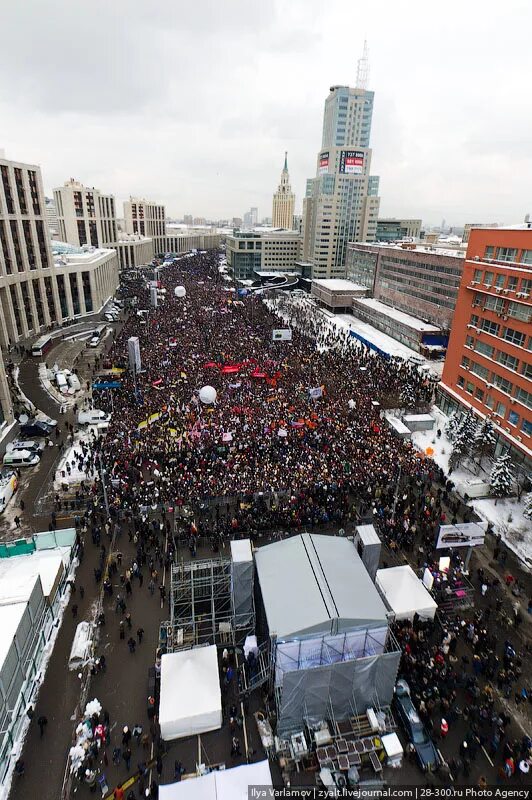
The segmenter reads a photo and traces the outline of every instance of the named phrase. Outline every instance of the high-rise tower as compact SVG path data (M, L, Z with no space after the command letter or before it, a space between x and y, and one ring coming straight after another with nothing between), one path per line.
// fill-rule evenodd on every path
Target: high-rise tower
M370 139L374 94L361 85L353 88L348 86L332 86L325 102L322 139L322 150L318 153L316 177L307 181L306 196L303 203L303 259L311 263L313 278L340 278L345 276L347 245L349 241L374 241L380 201L378 196L379 177L370 175L371 156ZM363 84L367 81L368 67L366 62L363 69L359 68L359 83ZM367 61L367 49L362 60Z
M281 180L277 191L273 197L272 224L274 228L292 229L295 201L295 194L292 193L287 163L287 154L285 151L285 157L284 166L281 175Z

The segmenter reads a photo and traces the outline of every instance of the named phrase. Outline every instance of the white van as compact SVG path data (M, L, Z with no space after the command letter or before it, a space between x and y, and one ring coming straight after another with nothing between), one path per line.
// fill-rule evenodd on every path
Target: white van
M67 376L67 380L70 387L72 389L76 392L81 389L81 384L77 375L73 373L69 373Z
M104 411L96 409L92 409L87 411L80 411L78 414L78 424L83 425L87 424L94 425L107 426L111 420L111 415L104 412Z
M17 488L18 484L18 479L16 473L12 472L11 474L0 478L0 514L4 511Z
M8 444L6 448L6 452L18 451L25 450L38 454L42 453L45 447L44 442L42 442L31 440L15 440Z
M5 454L3 460L3 464L7 466L20 467L25 467L34 466L39 463L40 459L39 455L27 450L17 450Z
M61 393L66 394L68 391L68 382L66 377L64 373L60 371L58 371L55 376L56 383Z

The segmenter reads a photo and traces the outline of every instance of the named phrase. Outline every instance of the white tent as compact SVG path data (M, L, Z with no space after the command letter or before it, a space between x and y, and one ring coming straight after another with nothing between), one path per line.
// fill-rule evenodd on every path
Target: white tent
M434 619L438 605L409 565L402 566L379 569L376 574L376 584L384 596L388 604L398 620L405 619L412 619L416 613L423 618Z
M220 771L215 771L199 778L159 786L159 800L249 800L248 788L251 786L272 787L271 775L268 760L260 762Z
M161 661L161 680L159 721L163 740L168 741L219 729L222 723L221 695L216 645L212 645L163 655Z

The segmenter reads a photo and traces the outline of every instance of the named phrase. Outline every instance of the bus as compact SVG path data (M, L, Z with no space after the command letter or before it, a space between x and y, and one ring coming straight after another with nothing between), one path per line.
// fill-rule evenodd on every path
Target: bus
M46 335L39 338L32 346L32 356L39 357L43 356L49 351L53 344L53 340L50 335Z

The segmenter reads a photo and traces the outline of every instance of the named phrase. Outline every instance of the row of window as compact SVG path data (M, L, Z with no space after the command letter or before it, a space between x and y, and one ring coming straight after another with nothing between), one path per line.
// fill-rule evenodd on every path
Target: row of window
M507 326L502 326L502 334L500 324L484 318L480 318L475 314L471 314L469 324L473 326L479 330L489 334L503 339L514 345L521 347L525 347L526 334ZM525 348L532 351L532 336L529 337Z
M509 379L498 373L492 371L487 367L471 359L467 356L463 356L461 360L461 366L485 381L492 384L506 394L513 396L514 388L514 384ZM514 397L529 408L532 408L532 394L518 386Z
M494 273L492 270L474 269L473 281L480 284L481 283L488 287L494 286L495 288L504 289L514 292L518 291L524 294L529 295L532 289L532 279L522 278L520 282L518 276L507 276L502 273ZM522 251L527 253L532 251Z
M497 415L504 419L506 415L507 407L505 403L494 398L493 395L486 394L484 390L474 385L471 381L467 381L463 376L459 376L457 382L459 387L463 389L474 397ZM520 425L520 429L526 436L532 436L532 421L523 417L513 409L508 414L507 422L516 427Z
M507 262L528 264L532 264L532 250L518 250L518 248L487 246L484 253L484 258Z
M532 320L532 305L509 300L506 298L495 295L486 295L480 292L476 292L472 302L472 307L480 307L484 310L488 310L503 315L528 323Z

